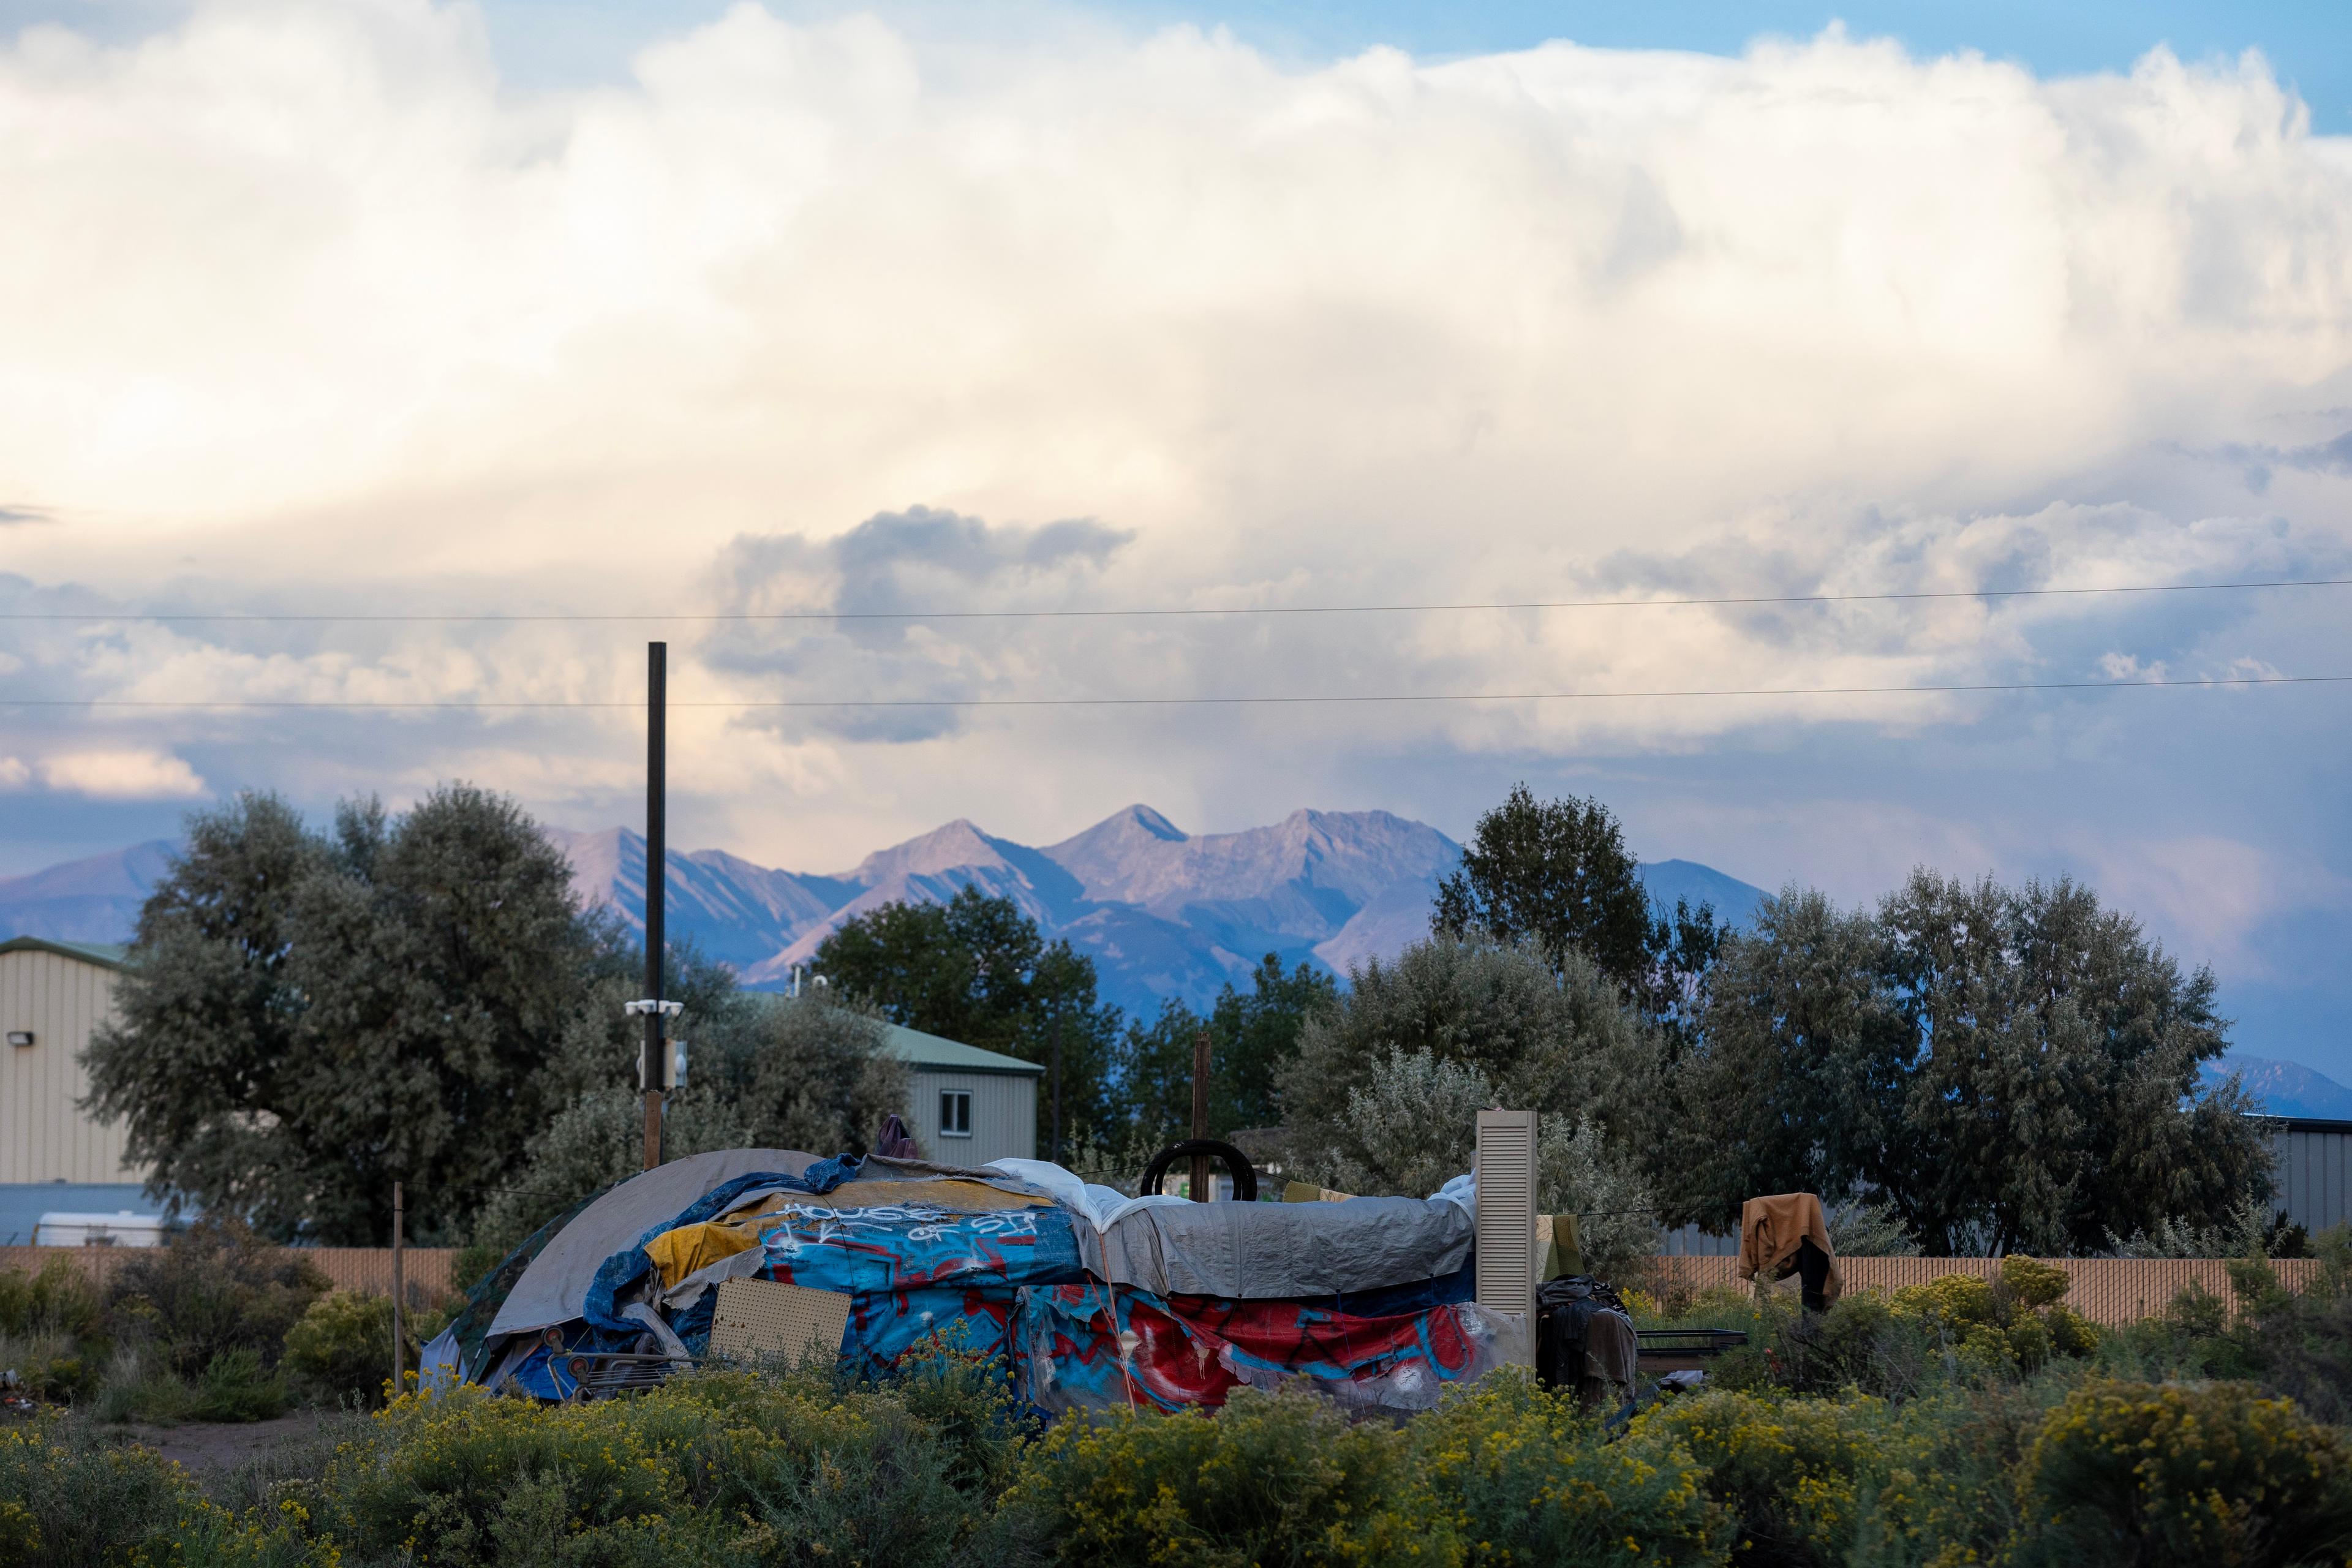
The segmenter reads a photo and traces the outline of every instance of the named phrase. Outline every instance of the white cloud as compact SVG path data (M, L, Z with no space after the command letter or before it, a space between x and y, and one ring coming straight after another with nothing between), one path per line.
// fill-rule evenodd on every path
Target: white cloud
M2264 926L2285 912L2352 907L2352 880L2309 862L2285 858L2251 843L2213 835L2194 835L2135 842L2106 842L2084 847L2096 886L2108 905L2134 912L2189 967L2204 962L2231 979L2270 978L2278 973L2258 940Z
M144 750L102 750L64 753L42 759L37 767L43 784L52 790L108 799L149 800L198 797L205 794L205 784L187 763L174 755Z
M0 789L19 789L27 784L32 778L32 769L21 759L12 756L0 756Z
M1012 542L1089 518L1101 548L1055 574L961 569L906 581L960 606L1438 601L2110 584L2296 571L2352 553L2352 476L2286 460L2259 494L2231 453L2323 451L2352 398L2352 153L2318 137L2261 62L2189 67L2158 50L2127 74L2050 81L1979 57L1924 60L1837 32L1729 59L1561 47L1428 66L1391 51L1290 69L1220 36L1040 30L987 46L861 16L802 26L748 5L645 52L625 88L534 97L500 84L472 12L411 0L199 0L184 25L121 49L39 26L0 49L0 474L50 524L10 532L10 571L144 601L316 611L793 608L848 591L840 536L919 504L984 519ZM960 623L901 630L611 626L12 628L13 683L120 700L635 701L646 635L670 635L677 700L1874 687L2309 661L2225 630L2203 600L2168 620L2107 601L1949 601L1811 607L1171 623ZM1433 761L1681 754L1756 734L1954 732L2008 710L1989 699L1851 697L1121 715L1018 711L866 731L772 712L680 721L673 780L705 791L715 838L803 864L845 864L890 834L960 814L1044 837L1140 795L1229 826ZM317 794L468 774L593 824L628 797L636 720L625 707L572 715L172 715L152 721L159 793L204 789L173 749L208 742ZM1984 825L1834 786L1770 848L1851 884L1990 841ZM85 754L68 718L41 719L59 754ZM755 557L803 574L751 582Z

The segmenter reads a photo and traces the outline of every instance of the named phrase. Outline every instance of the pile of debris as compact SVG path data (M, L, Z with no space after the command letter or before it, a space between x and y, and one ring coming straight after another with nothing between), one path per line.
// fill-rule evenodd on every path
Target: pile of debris
M1462 1176L1431 1198L1358 1197L1293 1187L1288 1203L1195 1202L1171 1196L1130 1197L1043 1161L1008 1160L973 1170L900 1158L737 1149L676 1160L613 1187L548 1224L474 1289L467 1308L422 1356L426 1387L467 1384L553 1401L656 1384L676 1369L709 1359L821 1361L857 1375L883 1377L942 1346L997 1362L1028 1405L1045 1415L1129 1407L1217 1407L1235 1387L1306 1384L1358 1413L1420 1411L1500 1364L1541 1363L1544 1377L1598 1396L1630 1389L1638 1336L1614 1294L1580 1275L1572 1218L1537 1215L1522 1281L1554 1280L1519 1313L1481 1305L1474 1251L1478 1222L1475 1181Z
M939 1342L1004 1362L1028 1403L1045 1413L1148 1404L1165 1408L1220 1405L1232 1388L1307 1379L1353 1407L1411 1410L1431 1406L1444 1387L1489 1371L1509 1331L1473 1300L1473 1215L1466 1180L1435 1199L1361 1198L1307 1204L1195 1203L1171 1196L1128 1197L1045 1162L1013 1160L973 1170L909 1160L739 1149L680 1159L621 1184L546 1226L476 1289L467 1308L422 1358L428 1386L464 1382L558 1400L655 1381L670 1366L711 1356L833 1357L852 1372L880 1376Z

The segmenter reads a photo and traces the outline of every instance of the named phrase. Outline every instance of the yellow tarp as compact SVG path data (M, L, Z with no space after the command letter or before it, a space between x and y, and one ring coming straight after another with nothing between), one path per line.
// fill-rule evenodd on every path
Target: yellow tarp
M671 1288L688 1274L760 1244L755 1224L744 1223L712 1221L677 1227L653 1238L645 1245L645 1250L659 1274L664 1289Z
M870 1181L847 1183L823 1197L783 1193L770 1194L757 1205L719 1219L677 1227L646 1243L645 1249L667 1290L697 1270L760 1245L764 1222L785 1208L847 1209L922 1205L957 1212L985 1212L1032 1206L1050 1206L1051 1199L1009 1192L982 1183L950 1179L919 1182Z

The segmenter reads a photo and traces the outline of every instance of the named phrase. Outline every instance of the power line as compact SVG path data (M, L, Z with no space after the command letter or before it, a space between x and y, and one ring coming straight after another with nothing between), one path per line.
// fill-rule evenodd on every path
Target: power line
M2000 682L1766 689L1686 689L1405 694L1290 694L1231 696L671 700L669 708L746 710L827 710L1077 708L1450 703L1577 700L1954 694L2352 684L2352 674L2102 681ZM97 699L0 699L0 708L162 710L457 710L465 711L637 710L643 700L477 701L327 700L158 700Z
M816 623L823 622L1146 618L1759 606L2244 591L2352 586L2352 578L1807 595L1750 595L1638 599L1609 598L1500 602L1456 602L1214 607L1187 606L971 610L610 613L288 614L226 612L4 612L0 622L78 622L135 621L161 623L271 624Z

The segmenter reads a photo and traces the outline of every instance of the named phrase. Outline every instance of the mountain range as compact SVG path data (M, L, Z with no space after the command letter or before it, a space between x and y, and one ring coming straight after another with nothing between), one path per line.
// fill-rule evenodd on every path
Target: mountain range
M1432 826L1385 812L1298 811L1274 825L1231 833L1188 835L1150 806L1132 805L1058 843L1032 848L959 820L869 856L850 869L827 876L766 868L721 850L673 851L667 858L668 925L674 940L690 940L756 987L781 988L841 923L891 901L944 901L966 885L1012 899L1050 938L1064 937L1096 962L1102 999L1146 1015L1170 996L1203 1005L1227 980L1241 983L1265 953L1344 973L1370 958L1389 958L1425 933L1436 887L1459 862L1461 847ZM160 839L0 881L0 933L105 943L128 941L145 895L167 871L177 844ZM549 838L568 857L583 900L613 909L633 929L642 930L646 843L626 827L585 832L549 827ZM2233 1072L2272 1114L2352 1121L2352 1089L2299 1064L2236 1053L2204 1068L2209 1083ZM1762 890L1698 863L1668 858L1640 868L1654 901L1708 903L1732 925L1751 920Z
M2352 1089L2297 1063L2232 1053L2222 1061L2203 1064L2202 1074L2209 1085L2235 1073L2252 1097L2273 1115L2352 1121Z
M757 987L782 987L841 923L892 901L945 901L965 885L1013 900L1050 938L1063 938L1095 960L1104 999L1140 1013L1172 996L1200 1005L1272 952L1286 965L1305 962L1340 974L1373 957L1389 958L1424 933L1437 885L1460 861L1460 847L1434 827L1385 812L1297 811L1276 824L1228 834L1188 835L1151 807L1137 805L1044 848L1018 844L961 819L876 853L845 872L817 875L766 868L720 850L674 851L667 858L667 921L673 940L690 940ZM175 846L160 840L0 882L0 931L103 942L127 940L145 893L164 872ZM581 897L642 930L646 844L635 831L616 827L590 832L547 829L570 860ZM1708 903L1735 924L1750 917L1761 891L1696 862L1665 859L1642 868L1654 899Z

